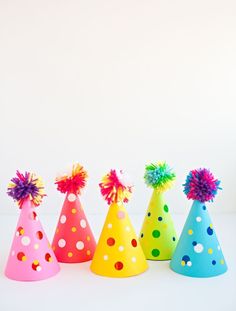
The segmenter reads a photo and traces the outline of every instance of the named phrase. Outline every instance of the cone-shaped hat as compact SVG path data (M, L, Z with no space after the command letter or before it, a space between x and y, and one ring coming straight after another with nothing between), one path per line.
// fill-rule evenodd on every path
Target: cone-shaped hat
M122 171L111 170L109 174L104 177L100 186L102 194L110 205L103 229L91 265L91 270L95 273L103 276L114 277L127 277L139 274L145 271L148 267L145 257L127 212L122 202L128 202L131 193L132 187L125 179Z
M193 199L194 201L184 227L170 264L171 269L177 273L192 277L211 277L219 275L227 271L227 266L219 243L217 238L215 229L210 218L205 202L212 201L218 190L220 182L206 169L198 169L190 172L184 185L184 191L186 194L188 199Z
M66 193L66 197L63 205L54 237L52 247L59 262L70 263L78 263L92 260L96 246L96 243L91 229L78 196L81 192L81 190L85 185L87 178L87 173L79 163L72 166L72 170L68 175L64 175L56 179L57 189L63 193Z
M35 209L41 202L41 200L44 195L43 186L40 179L33 174L29 173L22 174L17 171L17 177L13 178L8 188L8 194L18 202L21 211L16 230L10 252L5 271L5 274L8 278L19 281L34 281L46 279L58 273L60 269L59 265L52 249L36 213Z

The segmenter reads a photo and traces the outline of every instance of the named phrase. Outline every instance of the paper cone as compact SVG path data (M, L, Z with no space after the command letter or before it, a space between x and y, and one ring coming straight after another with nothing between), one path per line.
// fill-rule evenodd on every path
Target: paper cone
M171 269L177 273L192 277L213 277L225 273L227 270L227 266L211 220L207 210L205 204L199 201L195 200L193 204L186 222L181 235L174 254L170 264Z
M59 262L70 263L78 263L88 261L92 259L96 248L96 243L92 232L86 217L78 196L74 193L67 193L62 209L53 241L52 246L56 256Z
M19 219L10 252L5 271L5 274L8 278L19 281L36 281L49 278L49 277L53 276L59 272L60 268L56 258L52 250L49 242L36 213L34 206L30 200L31 199L26 199L22 205L21 213Z
M127 277L139 274L145 271L148 267L145 257L130 220L127 212L124 206L115 202L116 203L111 204L105 222L91 265L91 270L95 273L103 276L114 277Z
M164 199L164 194L158 191L159 190L154 189L143 224L140 234L140 243L147 259L154 260L169 260L171 259L177 243L178 238L175 230L172 218L169 211L169 208Z

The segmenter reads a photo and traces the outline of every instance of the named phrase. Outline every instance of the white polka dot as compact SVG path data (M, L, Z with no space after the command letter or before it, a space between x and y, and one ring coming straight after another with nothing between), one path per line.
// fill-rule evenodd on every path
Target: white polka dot
M68 201L73 202L76 200L76 195L72 193L71 192L68 196Z
M221 250L221 249L219 244L217 248L219 249L217 250Z
M192 266L192 262L190 261L188 261L187 264L187 266L191 267Z
M63 215L60 217L60 221L63 225L65 223L67 218L65 217L67 216Z
M31 240L30 239L28 236L23 236L25 237L22 237L21 241L22 245L27 246L29 245Z
M119 248L118 248L120 252L124 251L124 246L119 246Z
M130 231L130 227L128 226L127 225L125 229L127 229L125 230L129 232Z
M136 257L133 257L131 258L132 262L136 262L137 258L136 260Z
M103 258L106 262L108 259L108 255L104 255Z
M34 244L34 249L38 250L37 249L39 248L39 244Z
M196 216L196 221L199 222L203 221L202 220L202 219L199 215L197 218Z
M86 219L82 219L80 222L80 226L83 228L86 228L87 224L85 220Z
M36 272L37 270L38 272L42 270L42 267L41 266L37 266L36 268Z
M13 257L15 255L15 251L13 250L11 254Z
M110 229L112 228L112 224L110 222L107 227Z
M198 244L194 246L194 251L197 253L201 253L202 252L204 248L202 244L198 243Z
M58 246L61 248L65 247L66 243L67 242L63 239L60 239L58 242Z
M84 247L84 243L82 241L78 241L76 244L76 248L79 250L82 250Z

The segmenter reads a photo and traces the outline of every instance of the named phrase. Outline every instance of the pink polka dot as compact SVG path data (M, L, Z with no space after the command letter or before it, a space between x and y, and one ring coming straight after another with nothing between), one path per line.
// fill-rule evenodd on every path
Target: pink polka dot
M123 211L118 211L117 214L118 219L124 219L125 217L125 212Z

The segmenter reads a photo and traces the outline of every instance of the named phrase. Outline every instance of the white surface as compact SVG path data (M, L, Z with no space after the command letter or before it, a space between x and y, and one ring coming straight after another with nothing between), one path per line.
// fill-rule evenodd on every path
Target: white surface
M235 214L215 215L212 219L229 268L227 273L218 277L206 279L197 279L181 276L171 271L168 266L168 262L149 262L149 270L141 275L125 279L115 279L105 278L92 274L89 269L90 263L78 264L61 264L61 271L56 277L43 281L31 283L24 283L7 280L3 274L3 270L8 254L17 216L2 216L0 220L0 243L1 247L0 266L0 311L32 311L53 310L62 311L69 310L92 311L99 310L103 311L149 310L181 311L186 310L197 311L201 310L236 311L236 254L235 243L236 229L235 224L236 218ZM53 216L42 216L41 221L51 238L57 221ZM90 222L95 231L97 238L101 230L105 215L99 216L89 215ZM177 231L180 232L186 217L173 215ZM138 233L143 218L138 215L130 215Z
M143 182L144 165L150 161L167 160L176 171L178 178L176 186L168 196L168 200L177 212L185 212L187 204L181 186L189 170L201 166L209 167L222 182L224 190L217 198L215 211L236 211L235 177L236 139L236 105L235 77L236 67L236 0L98 0L6 0L0 0L0 129L1 153L0 170L1 174L0 183L1 213L15 211L12 207L12 201L5 194L7 184L17 169L34 171L42 176L46 183L47 197L40 212L58 214L62 198L56 191L53 182L56 174L74 161L80 161L89 172L90 178L83 198L87 211L100 213L107 208L99 193L98 184L101 178L110 168L119 167L127 171L135 182L135 194L130 204L133 211L143 213L150 195Z

